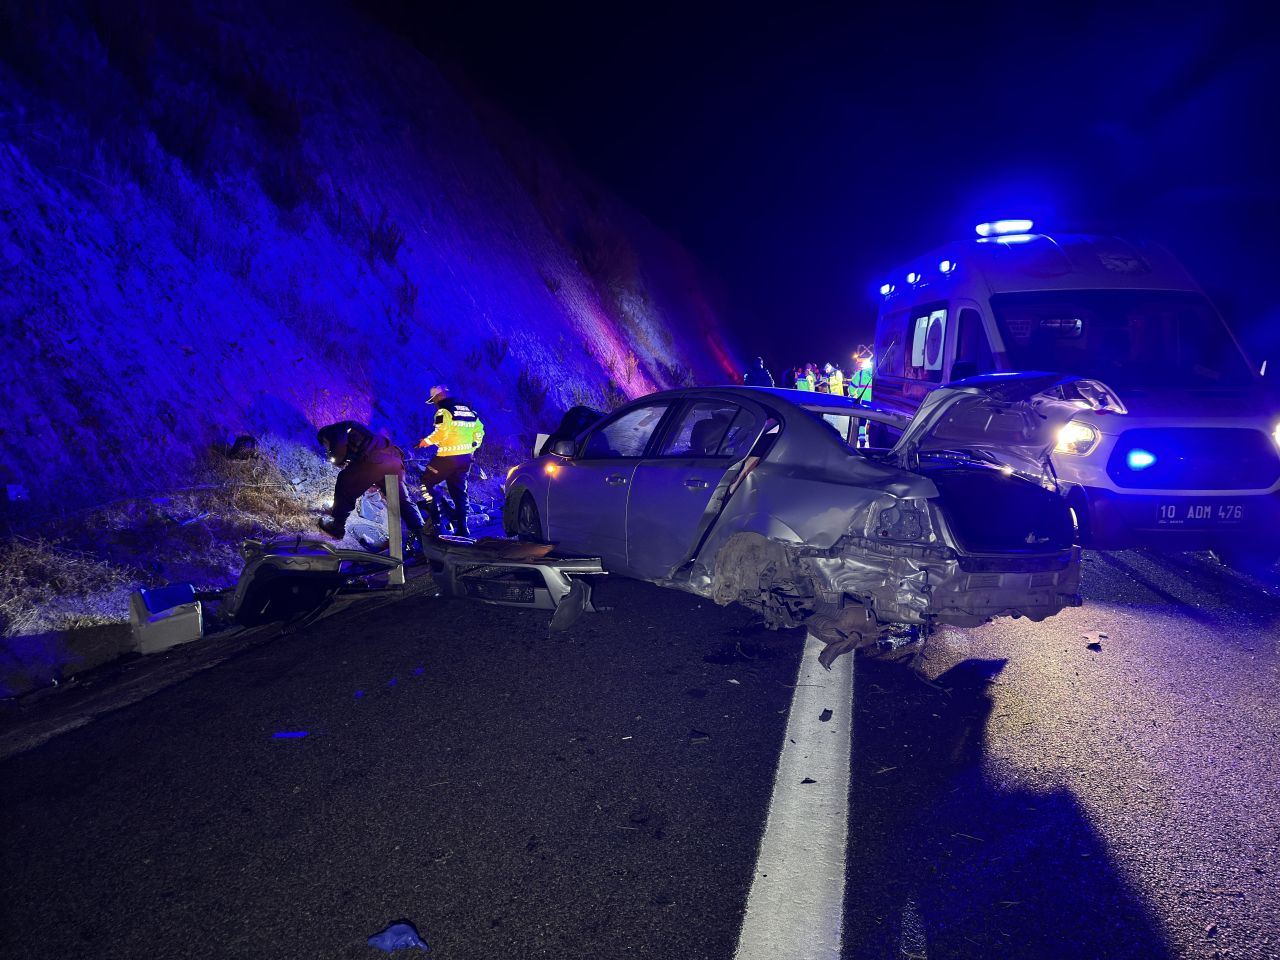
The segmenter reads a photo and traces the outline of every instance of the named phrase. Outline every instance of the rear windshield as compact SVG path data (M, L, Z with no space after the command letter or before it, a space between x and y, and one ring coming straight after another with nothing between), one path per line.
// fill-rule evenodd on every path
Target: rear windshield
M996 294L990 301L1004 341L1011 369L1046 371L1095 378L1117 388L1148 389L1222 386L1250 380L1252 373L1220 318L1202 295L1191 292L1100 290L1092 291L1044 291Z

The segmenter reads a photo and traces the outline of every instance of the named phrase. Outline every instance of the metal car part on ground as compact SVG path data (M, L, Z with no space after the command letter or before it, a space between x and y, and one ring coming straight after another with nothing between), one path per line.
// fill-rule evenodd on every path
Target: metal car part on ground
M592 603L590 581L582 578L604 575L604 570L598 557L562 555L554 552L551 545L493 538L474 539L443 536L425 538L421 552L431 566L436 585L444 595L470 598L493 604L555 611L551 625L552 630L566 629L584 613L597 611Z
M592 423L571 440L546 441L543 454L512 469L506 484L506 533L555 543L561 550L600 555L605 570L752 608L774 627L806 626L828 643L828 657L871 643L902 624L974 626L1003 615L1042 620L1079 603L1079 558L1071 515L1043 461L1059 426L1083 400L1064 402L1041 391L1062 386L1061 378L1014 376L940 391L915 420L867 408L846 398L790 390L738 387L677 390L641 398ZM903 438L891 449L857 449L857 430L867 420L893 427ZM1020 457L1021 470L994 461L1005 448Z

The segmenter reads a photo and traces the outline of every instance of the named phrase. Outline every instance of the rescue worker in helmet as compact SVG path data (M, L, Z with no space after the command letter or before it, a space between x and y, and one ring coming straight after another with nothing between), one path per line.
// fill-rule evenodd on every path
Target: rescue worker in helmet
M828 363L825 368L827 373L828 391L831 395L846 396L846 391L845 376L838 364L834 364Z
M425 507L437 533L441 530L442 512L457 536L469 536L468 521L467 479L474 452L480 447L484 437L484 427L475 411L468 405L452 397L447 386L437 385L432 388L427 402L435 407L432 432L418 443L418 447L427 449L430 458L421 475L421 489L425 498ZM440 497L438 486L446 485L451 503Z
M420 538L423 532L423 520L406 486L403 453L388 437L375 435L366 425L353 421L343 421L320 428L316 438L332 463L342 468L337 478L330 515L320 518L319 525L326 534L341 539L345 534L346 522L359 497L371 487L384 491L384 477L391 475L398 477L402 520L412 538Z

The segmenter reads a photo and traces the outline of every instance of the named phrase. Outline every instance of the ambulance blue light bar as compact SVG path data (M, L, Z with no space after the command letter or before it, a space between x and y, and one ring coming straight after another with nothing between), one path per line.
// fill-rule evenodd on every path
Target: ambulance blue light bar
M906 278L908 283L914 285L922 279L922 275L917 272L913 271L908 273Z
M939 270L944 275L948 275L954 271L956 267L956 261L945 259L939 263Z
M890 283L884 283L879 288L881 296L888 296L894 292L895 286Z
M987 222L976 225L975 230L980 237L987 238L1029 233L1034 226L1033 221L1026 219L1010 219Z

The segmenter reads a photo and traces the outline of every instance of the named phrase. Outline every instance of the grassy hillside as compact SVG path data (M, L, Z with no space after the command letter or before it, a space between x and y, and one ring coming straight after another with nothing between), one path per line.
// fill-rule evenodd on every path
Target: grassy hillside
M255 517L266 528L303 524L330 475L310 454L317 426L347 417L367 421L407 446L424 433L428 387L443 381L478 408L488 427L481 467L494 476L572 403L604 405L678 383L725 381L734 367L698 269L678 245L496 112L474 107L421 54L343 3L53 0L0 6L0 380L6 402L0 424L0 522L29 535L36 520L71 518L45 535L132 580L151 564L144 545L132 556L78 511L126 497L136 517L116 525L145 527L147 510L172 517L171 496L221 483L210 452L236 434L253 434L290 464L271 469L283 501ZM246 522L209 533L209 551L256 526ZM0 618L44 629L52 622L19 617L0 589Z

